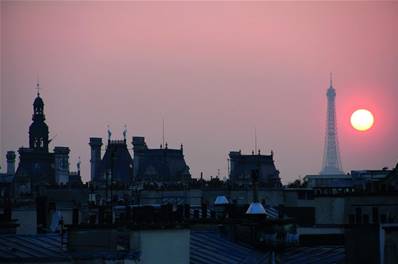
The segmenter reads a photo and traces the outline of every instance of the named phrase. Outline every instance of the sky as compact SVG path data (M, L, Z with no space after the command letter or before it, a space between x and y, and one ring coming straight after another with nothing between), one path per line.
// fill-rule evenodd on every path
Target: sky
M5 152L28 145L28 129L31 121L36 82L40 80L41 94L45 102L46 121L50 130L50 138L55 137L50 146L68 146L71 150L70 158L71 170L76 170L76 162L81 156L83 181L89 180L90 153L88 137L102 137L106 141L108 124L114 139L122 139L123 126L127 125L129 143L132 136L145 136L149 147L158 148L162 141L162 120L165 119L165 137L170 148L178 148L184 143L184 155L194 177L199 177L201 171L207 177L227 174L228 151L239 150L249 155L254 148L254 130L256 130L258 146L264 154L274 150L274 160L283 182L287 183L305 175L317 173L321 170L326 120L326 91L329 85L329 73L333 72L333 83L336 90L337 124L343 170L392 168L398 161L398 104L398 3L388 2L68 2L1 1L1 130L1 164L5 170ZM349 122L351 113L358 108L368 108L375 116L375 126L366 132L354 131Z

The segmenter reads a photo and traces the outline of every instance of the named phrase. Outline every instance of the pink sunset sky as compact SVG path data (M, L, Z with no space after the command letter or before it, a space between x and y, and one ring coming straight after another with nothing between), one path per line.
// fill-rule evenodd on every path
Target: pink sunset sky
M178 148L184 143L184 153L193 177L198 177L202 170L206 178L216 174L219 168L222 177L227 175L227 152L240 149L249 154L254 148L254 128L256 128L258 146L264 154L273 150L275 162L284 184L302 176L317 173L321 170L326 118L326 90L329 84L329 72L333 72L336 91L337 121L342 162L345 171L357 169L379 169L385 166L394 167L398 159L398 3L388 2L179 2L19 2L1 1L1 164L5 168L5 151L28 145L28 127L30 126L37 74L40 79L50 137L57 135L50 146L69 146L71 169L75 170L77 158L81 155L83 180L89 180L89 137L100 136L106 140L107 124L111 127L114 139L122 138L123 125L127 124L129 143L132 136L145 136L149 147L159 147L162 140L162 118L165 119L166 140L170 148ZM367 132L354 131L349 122L351 113L357 108L367 108L375 114L375 126Z

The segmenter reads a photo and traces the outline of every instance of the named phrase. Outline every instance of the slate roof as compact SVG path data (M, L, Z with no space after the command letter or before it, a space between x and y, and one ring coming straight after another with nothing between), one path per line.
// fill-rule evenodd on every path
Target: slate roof
M239 244L228 240L216 232L212 231L191 231L190 258L190 264L222 264L227 263L231 264L238 263L248 263L252 264L269 263L270 252L259 252L248 246ZM279 258L281 263L287 264L300 263L329 264L344 263L345 259L345 251L344 246L319 246L315 247L295 247L286 249Z
M279 172L276 168L273 158L273 154L269 155L256 154L248 155L241 154L241 152L231 151L229 155L231 166L229 177L232 182L243 183L252 183L251 174L254 169L259 169L259 175L258 182L267 184L271 187L280 187L281 185L279 174Z
M262 263L260 261L264 258L264 254L258 253L252 249L232 242L221 236L217 233L212 231L191 231L190 256L190 263L193 264L223 264L227 263L231 264L238 263Z
M126 141L122 140L113 140L108 142L108 147L107 145L106 151L100 163L99 170L96 181L103 181L107 178L105 175L107 171L111 170L111 165L112 153L114 153L113 168L113 174L114 172L113 180L127 184L131 182L133 174L133 160L128 150L127 146Z
M147 149L143 151L139 154L139 161L137 164L136 172L135 176L136 180L153 181L177 181L184 180L186 176L190 177L189 168L186 164L182 150L174 149L167 149Z
M193 264L235 264L233 263L252 264L269 263L270 252L260 252L248 246L231 241L214 231L195 231L191 231L190 252L190 263ZM0 235L0 263L7 263L34 262L39 263L48 262L72 262L72 257L68 252L64 251L61 245L61 239L59 234L42 234L38 235ZM281 262L285 264L302 263L327 264L344 263L345 259L345 251L344 246L319 246L315 247L296 247L285 250L279 258ZM116 257L117 252L102 252L108 257L112 256ZM96 257L102 257L98 255Z
M316 247L304 247L292 248L283 254L282 259L282 263L286 264L301 263L312 264L317 264L319 263L324 264L328 264L345 263L345 250L344 246L320 246Z
M0 173L0 183L12 183L12 182L14 178L14 176L13 175L9 175L5 173Z
M59 234L48 234L44 235L0 235L0 263L15 262L35 262L39 263L46 262L69 261L68 255L64 253L61 247L60 238Z

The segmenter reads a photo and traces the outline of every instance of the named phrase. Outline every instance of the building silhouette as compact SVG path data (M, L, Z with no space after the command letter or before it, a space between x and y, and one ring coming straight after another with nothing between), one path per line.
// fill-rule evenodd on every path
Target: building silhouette
M0 173L0 198L12 197L13 193L13 183L15 175L15 165L16 155L14 151L7 151L6 157L7 161L7 164L6 173Z
M324 150L322 170L321 170L320 174L330 175L331 174L344 174L341 163L339 150L337 130L336 120L336 116L335 103L336 92L333 86L332 79L331 75L330 81L330 85L327 91L327 117L326 132Z
M146 144L144 137L133 137L134 157L134 175L135 181L142 182L182 182L180 183L188 182L191 178L190 170L185 161L183 151L183 145L181 145L180 149L170 149L166 141L164 148L162 145L159 149L149 149Z
M70 175L69 166L69 148L57 146L54 148L54 152L49 152L49 145L51 141L49 138L49 128L45 121L44 106L44 102L39 93L40 86L37 83L37 87L38 92L33 104L33 108L32 123L29 128L29 148L22 147L18 150L19 156L19 163L15 175L15 180L16 194L37 192L39 187L44 186L68 184ZM80 172L74 173L76 179L76 175L80 178ZM82 180L74 179L78 182ZM13 158L10 155L10 160Z
M180 149L169 149L167 143L163 149L163 145L158 149L151 149L147 147L144 137L133 137L132 142L133 147L134 159L131 156L127 146L126 139L122 140L111 140L109 137L104 156L101 158L102 138L91 138L89 143L91 150L91 180L95 183L106 184L110 184L111 178L113 183L124 185L143 183L173 183L190 181L191 177L189 170L184 158L182 144Z
M259 173L258 178L258 184L265 187L278 188L282 186L278 171L275 166L273 158L273 152L269 155L264 155L260 153L260 150L256 155L254 152L250 155L242 155L240 151L232 151L229 153L230 169L229 178L232 183L250 185L252 181L251 176L253 170L258 170Z
M89 143L91 150L91 181L92 181L98 184L110 184L111 182L121 184L130 184L133 179L133 160L128 150L126 140L111 140L109 136L104 156L101 157L102 138L91 138Z

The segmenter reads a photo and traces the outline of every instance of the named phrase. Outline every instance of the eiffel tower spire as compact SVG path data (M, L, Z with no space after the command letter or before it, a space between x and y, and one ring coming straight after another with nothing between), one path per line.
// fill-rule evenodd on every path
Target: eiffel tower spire
M332 74L330 74L330 86L327 91L327 120L325 141L323 161L322 169L320 174L344 174L341 163L339 149L337 132L336 119L335 102L336 92L333 86L332 79Z

